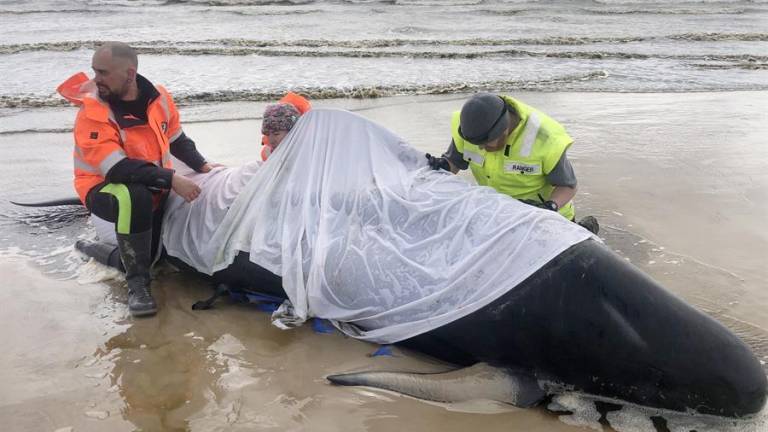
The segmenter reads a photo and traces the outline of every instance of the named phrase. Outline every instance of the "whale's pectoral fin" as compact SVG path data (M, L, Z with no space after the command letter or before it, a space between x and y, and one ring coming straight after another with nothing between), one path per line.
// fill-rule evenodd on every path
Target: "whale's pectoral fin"
M496 368L483 363L479 363L470 367L439 373L426 374L401 372L378 372L374 371L333 375L326 377L329 381L337 385L354 386L365 386L389 390L422 399L440 402L457 402L480 399L493 400L524 408L533 406L541 402L547 394L532 374L507 368Z

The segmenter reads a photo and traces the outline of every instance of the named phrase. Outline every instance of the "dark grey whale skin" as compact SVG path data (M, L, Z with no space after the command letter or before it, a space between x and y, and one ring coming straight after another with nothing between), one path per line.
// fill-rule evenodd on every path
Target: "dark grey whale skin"
M694 410L700 413L729 417L743 417L759 412L765 403L768 383L762 366L749 347L723 325L672 294L649 277L598 242L586 240L569 248L505 295L480 310L439 328L401 342L405 346L458 365L469 365L480 362L502 367L512 366L529 371L540 379L564 384L580 392L652 407L678 411Z
M723 325L681 300L599 242L586 240L567 249L524 281L490 304L451 323L400 342L402 346L463 367L483 362L493 366L523 371L542 381L558 383L576 391L646 406L676 411L694 410L700 413L728 417L745 417L760 411L765 403L768 383L763 368L748 346ZM230 267L214 275L214 280L284 298L281 279L249 261L247 253L241 253Z

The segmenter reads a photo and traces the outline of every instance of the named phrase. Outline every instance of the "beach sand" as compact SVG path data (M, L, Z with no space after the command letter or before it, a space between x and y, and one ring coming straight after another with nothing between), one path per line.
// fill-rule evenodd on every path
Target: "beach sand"
M395 356L370 356L378 347L339 335L314 333L309 325L286 332L269 325L269 315L252 307L220 301L212 311L191 311L191 304L208 296L210 288L199 278L160 268L153 287L161 309L155 318L134 320L127 316L122 282L84 283L43 274L40 260L24 258L25 254L5 253L0 260L0 270L5 286L1 293L0 333L7 345L0 356L0 423L5 431L43 431L69 427L76 431L126 430L165 431L313 430L428 431L502 430L555 431L586 430L571 415L563 418L542 408L519 410L487 402L455 406L427 403L385 392L332 386L323 379L327 374L366 369L441 371L450 367L409 352L393 349ZM576 201L578 218L591 213L599 218L605 243L674 292L721 321L746 340L763 360L768 359L768 232L763 225L768 209L768 145L768 114L764 109L768 94L764 92L678 94L526 93L516 95L562 122L576 140L569 153L581 185ZM317 101L316 107L347 107L390 128L421 150L440 154L449 142L449 114L460 107L464 95L361 100ZM208 158L234 166L258 156L259 120L188 124L185 129ZM43 194L68 190L71 144L68 134L0 135L0 156L12 161L26 145L44 149L41 163L50 174L39 179ZM29 166L9 164L2 199L19 199ZM22 234L3 234L4 248L23 247ZM646 419L638 430L654 430ZM253 114L259 114L264 104L253 104ZM594 418L585 425L597 426Z

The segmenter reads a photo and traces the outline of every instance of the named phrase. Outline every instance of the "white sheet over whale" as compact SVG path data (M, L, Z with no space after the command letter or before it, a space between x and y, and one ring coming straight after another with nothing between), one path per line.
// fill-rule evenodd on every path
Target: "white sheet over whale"
M511 289L565 249L591 236L589 232L550 211L533 208L485 187L473 186L459 176L427 169L425 156L388 130L364 118L346 111L317 109L303 116L275 153L262 165L250 165L246 181L233 199L231 183L213 179L227 175L227 170L216 171L203 181L203 195L190 205L177 196L171 196L162 237L171 254L208 274L227 267L240 251L248 251L255 263L283 277L283 285L299 319L315 316L332 320L345 332L357 338L388 344L434 329L483 307Z

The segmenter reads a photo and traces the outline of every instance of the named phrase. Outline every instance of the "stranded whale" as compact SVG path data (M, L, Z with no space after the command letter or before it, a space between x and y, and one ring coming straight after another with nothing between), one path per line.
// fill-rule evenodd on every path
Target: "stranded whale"
M760 411L766 400L766 375L750 349L724 326L678 298L611 251L587 231L549 211L533 208L484 187L472 186L460 177L427 169L424 156L388 130L352 113L318 109L305 114L267 162L196 176L204 192L191 204L171 194L163 226L163 241L171 257L217 281L289 299L293 322L314 316L328 319L349 336L380 343L395 343L457 365L482 369L492 397L523 406L535 404L548 393L567 390L658 408L733 417L747 416ZM424 377L375 373L329 376L332 382L348 385L370 385L439 400L452 391L445 383L468 384L457 375ZM483 385L474 386L473 394L482 393ZM288 325L278 316L277 325Z
M720 416L741 417L759 412L766 400L766 375L759 362L748 347L723 325L679 299L601 244L589 239L565 251L514 289L484 308L449 324L401 342L405 346L455 364L466 365L482 362L502 368L514 367L517 371L524 370L550 392L566 389L605 398L676 411L692 411ZM357 374L353 377L329 376L331 382L397 389L389 384L392 377L384 377L372 382L366 374Z
M760 411L766 400L766 374L750 348L722 324L684 302L600 243L590 239L578 243L557 256L513 289L491 303L462 318L397 343L402 346L468 369L464 371L424 375L405 373L362 372L328 376L332 383L343 385L361 385L386 389L425 399L446 402L475 398L492 399L523 407L534 405L546 396L566 390L583 393L599 398L682 412L689 411L727 417L745 417ZM230 267L213 275L214 280L235 286L250 287L266 294L287 298L280 278L250 261L246 253L241 253ZM477 364L483 365L478 376Z

